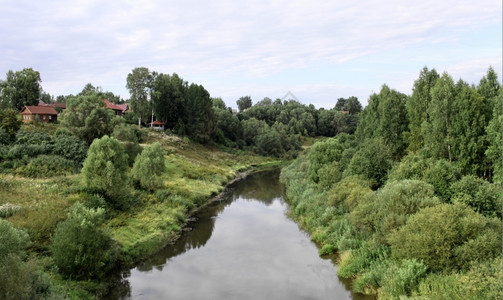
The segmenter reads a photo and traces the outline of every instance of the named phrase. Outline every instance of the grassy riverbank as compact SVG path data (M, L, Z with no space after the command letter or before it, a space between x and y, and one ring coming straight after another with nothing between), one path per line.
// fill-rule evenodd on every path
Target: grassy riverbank
M146 146L156 142L160 143L165 152L165 170L161 176L162 186L152 192L126 185L129 208L120 210L107 209L102 229L109 234L118 246L119 252L119 263L123 266L130 265L149 256L177 238L187 219L195 209L204 205L214 196L220 193L228 182L244 172L259 168L281 164L282 161L255 155L244 151L232 153L222 151L214 146L205 146L177 136L144 130L141 145ZM0 204L3 218L11 223L15 228L24 230L28 233L31 244L27 252L29 261L44 273L44 284L52 289L52 294L72 298L90 298L101 295L106 289L106 283L98 281L77 281L65 279L58 274L51 257L50 248L51 239L58 224L67 218L68 209L78 202L90 207L100 207L102 199L86 192L82 182L83 176L78 174L40 179L28 178L10 174L0 174Z

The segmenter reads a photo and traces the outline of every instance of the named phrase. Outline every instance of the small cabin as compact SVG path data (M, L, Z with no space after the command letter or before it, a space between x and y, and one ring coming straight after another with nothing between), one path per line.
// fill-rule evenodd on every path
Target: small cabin
M115 115L122 116L126 115L125 114L129 109L129 108L128 104L115 104L104 98L105 108L110 109L114 111Z
M163 131L165 128L165 123L161 121L155 121L147 124L151 127L151 128L155 130L159 130Z
M52 123L57 121L58 112L52 107L50 106L26 106L20 111L22 122L27 123L36 120L47 123Z

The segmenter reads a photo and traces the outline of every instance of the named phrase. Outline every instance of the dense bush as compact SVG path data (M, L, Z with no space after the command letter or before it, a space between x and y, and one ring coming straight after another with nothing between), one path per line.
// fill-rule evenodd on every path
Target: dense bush
M1 239L0 248L0 261L4 260L10 255L22 255L23 251L30 245L30 242L28 234L22 230L13 227L10 222L0 219L0 235Z
M464 269L468 268L471 262L481 258L487 259L497 256L501 251L501 222L485 218L468 207L460 204L441 204L436 206L424 208L407 220L406 224L391 234L389 239L394 257L400 259L420 259L433 271Z
M354 155L351 160L347 169L344 174L345 176L354 175L358 175L372 181L372 188L376 189L383 185L387 179L387 174L393 165L391 149L380 139L371 139L363 144L360 148Z
M94 140L89 149L88 154L83 166L82 171L85 186L89 189L110 197L112 206L119 207L121 203L114 203L114 199L117 199L127 191L127 183L128 157L119 141L114 138L111 138L105 135L103 138Z
M53 137L53 154L61 156L69 160L74 160L77 164L81 165L84 161L87 155L88 146L85 142L74 136L70 135L58 134Z
M350 219L361 234L373 235L380 243L387 244L387 238L394 230L398 229L405 224L408 218L423 208L437 205L441 203L439 199L434 195L434 191L432 186L424 182L416 180L403 180L389 183L379 190L362 199L361 203L351 212Z
M21 175L25 177L38 178L46 178L55 176L66 175L70 175L78 172L79 166L73 161L57 155L40 155L35 158L31 159L28 164L17 169L16 173Z
M449 203L452 196L451 185L455 182L461 178L461 173L460 169L450 162L446 160L440 159L442 160L433 161L429 166L425 173L424 177L425 181L433 185L434 189L438 196L442 198L442 200Z
M482 179L471 175L468 175L453 183L450 188L453 195L451 199L452 203L463 203L471 207L476 211L486 216L500 218L501 216L502 205L501 200L502 193L501 188Z
M104 209L100 208L94 209L85 207L81 204L77 202L71 209L66 220L58 224L52 240L51 249L53 259L59 270L65 277L84 280L103 278L113 267L118 257L118 250L116 244L106 232L101 227L104 221Z
M157 142L151 145L146 147L136 158L131 172L134 179L139 182L142 187L149 190L153 190L157 188L162 186L162 181L160 177L165 169L165 164L164 151L160 144Z

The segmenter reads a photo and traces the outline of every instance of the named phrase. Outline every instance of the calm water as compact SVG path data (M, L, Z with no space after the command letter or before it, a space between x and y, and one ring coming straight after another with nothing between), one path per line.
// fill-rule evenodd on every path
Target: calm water
M331 260L320 258L315 244L311 242L307 234L300 230L297 225L286 216L287 205L282 197L283 189L278 180L279 170L255 174L231 186L223 201L215 202L197 215L197 221L189 224L194 230L185 233L175 245L166 248L150 259L123 275L123 280L108 298L113 299L364 299L351 294L336 274L337 268Z

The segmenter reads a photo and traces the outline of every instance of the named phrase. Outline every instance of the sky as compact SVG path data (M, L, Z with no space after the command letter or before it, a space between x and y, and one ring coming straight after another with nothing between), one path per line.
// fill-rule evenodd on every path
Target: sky
M137 67L147 67L152 71L168 74L176 73L188 82L204 85L212 97L221 97L229 106L236 107L236 100L243 96L251 96L254 104L265 97L282 99L289 91L303 104L313 104L317 107L332 108L338 99L356 96L364 106L370 95L378 92L383 84L409 95L422 67L434 68L440 73L446 71L456 80L461 79L476 85L491 65L502 78L502 0L431 0L411 1L397 0L377 1L373 0L301 1L272 0L166 1L144 0L140 1L56 0L40 1L26 0L0 0L0 81L9 70L18 71L29 67L40 72L44 91L52 95L78 94L88 82L127 99L131 96L125 86L127 74Z

